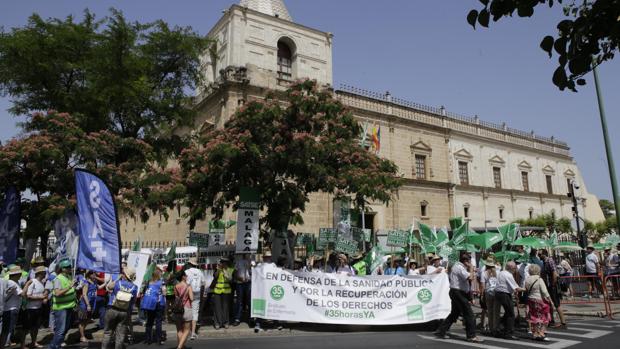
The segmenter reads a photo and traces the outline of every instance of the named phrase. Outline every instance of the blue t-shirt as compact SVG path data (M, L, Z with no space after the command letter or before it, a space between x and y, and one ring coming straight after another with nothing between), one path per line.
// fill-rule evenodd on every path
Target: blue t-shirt
M89 281L86 281L87 286L88 284L87 297L92 310L94 308L96 296L97 288L97 284L93 282ZM82 296L80 299L80 307L83 309L87 309L86 304Z
M148 310L155 310L158 304L161 300L162 290L162 281L160 280L153 283L149 283L143 296L141 303L141 309Z
M388 267L385 271L384 275L398 275L402 276L406 275L404 268L400 267L394 268Z
M129 310L131 312L133 308L134 303L137 296L138 287L131 282L123 279L116 282L113 291L110 295L108 305L111 306L113 305L116 295L121 289L124 291L132 294L132 299L130 303Z

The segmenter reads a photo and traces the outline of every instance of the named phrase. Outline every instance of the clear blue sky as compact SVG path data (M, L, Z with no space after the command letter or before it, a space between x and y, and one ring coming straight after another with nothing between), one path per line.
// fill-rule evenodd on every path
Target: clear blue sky
M612 198L592 76L587 76L588 84L577 93L560 91L550 82L556 59L550 60L538 46L543 36L556 33L555 26L562 16L561 6L550 9L543 7L530 19L513 18L492 24L491 30L472 30L465 19L469 9L479 8L479 0L415 0L285 0L293 19L298 23L334 33L334 86L343 83L378 91L390 91L394 96L433 106L445 105L449 111L467 115L479 115L482 119L499 123L506 122L509 126L547 136L554 136L568 142L585 178L588 190L601 198ZM87 7L102 18L110 7L121 9L129 19L141 21L161 19L173 24L192 27L204 35L219 18L222 10L229 7L236 0L199 0L183 1L149 0L115 1L85 1L59 0L53 1L9 0L0 2L0 23L5 29L24 25L31 12L37 12L44 17L64 17L70 14L77 16ZM620 120L620 57L600 68L600 73L613 149L616 157L616 172L620 173ZM11 101L0 98L0 140L5 140L17 134L16 119L5 112Z

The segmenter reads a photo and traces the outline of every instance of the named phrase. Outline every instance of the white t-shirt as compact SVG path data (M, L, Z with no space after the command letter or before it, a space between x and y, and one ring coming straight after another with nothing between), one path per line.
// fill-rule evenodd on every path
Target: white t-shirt
M529 272L529 268L530 264L528 263L521 263L518 267L518 272L520 277L520 281L519 283L522 288L525 288L525 283L527 279L530 275Z
M204 278L202 273L199 269L195 268L190 268L185 271L186 276L187 275L189 284L192 288L193 292L199 294L202 286L204 285Z
M497 273L497 285L495 289L496 293L500 292L512 294L519 286L516 282L513 276L509 271L504 270Z
M30 285L27 290L26 294L29 296L41 296L45 293L45 288L43 284L38 279L34 279ZM27 309L37 309L41 308L42 304L42 300L33 300L29 299L26 306Z
M586 257L586 272L589 273L596 273L597 271L596 265L599 263L599 259L595 252L590 252Z
M409 275L420 275L420 273L418 269L409 269L408 274Z
M8 280L6 291L7 296L6 298L4 307L4 311L15 310L20 308L21 304L21 298L22 290L20 286L16 282L12 280Z

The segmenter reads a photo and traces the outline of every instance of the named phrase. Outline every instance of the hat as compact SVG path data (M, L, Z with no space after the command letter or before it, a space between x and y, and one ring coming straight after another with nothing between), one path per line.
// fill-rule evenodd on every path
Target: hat
M71 268L72 266L71 262L67 259L62 259L64 260L60 261L59 266L61 268Z
M486 260L483 261L483 264L489 267L495 267L495 260L492 256L488 256Z
M415 264L417 267L418 263L416 260L411 260L410 259L409 264Z
M590 245L587 246L586 249L590 249L594 250L594 246L590 244Z
M400 256L394 256L393 260L396 261L401 261L402 259L402 257Z
M355 260L363 258L365 256L361 253L360 253L353 255L351 258Z
M272 257L271 251L267 251L263 253L263 257Z
M430 259L432 261L444 259L440 256L436 255L434 256Z
M429 253L426 255L426 259L430 260L436 255L433 253Z
M342 260L348 261L348 259L346 255L341 253L342 254L338 254L337 258L340 259L344 259Z
M38 257L32 259L31 264L41 264L45 262L42 256L38 256Z
M296 263L303 263L303 260L300 258L295 258L294 261Z
M39 266L34 269L35 275L42 272L44 273L48 272L47 271L46 267L42 266Z
M324 258L324 256L314 256L314 261L322 261Z
M187 263L196 266L198 265L197 257L191 257L189 258Z
M134 268L130 267L126 267L124 270L124 273L126 277L130 280L134 280L136 276L136 272Z
M12 265L8 270L9 275L21 275L22 271L21 267L17 265Z

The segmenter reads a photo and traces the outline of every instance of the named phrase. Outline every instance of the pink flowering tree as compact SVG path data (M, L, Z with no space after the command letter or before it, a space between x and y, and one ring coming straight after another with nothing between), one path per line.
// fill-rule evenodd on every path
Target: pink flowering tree
M262 220L266 228L285 229L291 224L303 224L301 214L305 209L310 194L320 192L333 193L337 196L352 196L358 205L366 200L375 200L388 204L392 194L401 184L396 165L369 152L360 146L360 136L363 130L352 114L328 91L320 90L315 81L306 80L295 84L286 91L284 98L277 98L272 94L264 100L249 102L238 110L222 129L215 129L199 137L192 145L182 152L180 162L183 180L187 189L186 203L190 209L190 225L204 218L209 207L218 218L222 216L225 208L235 205L241 188L246 186L258 189L261 195L261 204L266 213Z

